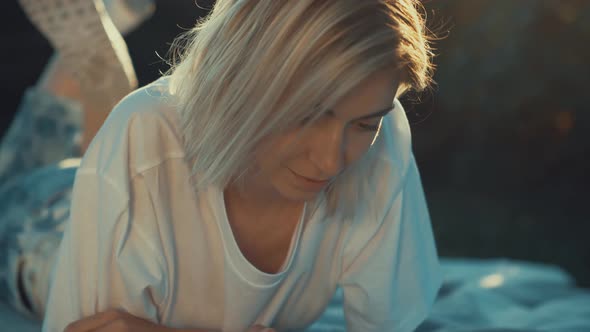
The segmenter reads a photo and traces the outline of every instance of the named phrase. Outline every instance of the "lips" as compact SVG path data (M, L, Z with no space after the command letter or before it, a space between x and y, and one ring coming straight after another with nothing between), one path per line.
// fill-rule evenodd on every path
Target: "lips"
M306 177L307 176L299 175L309 181L319 183L324 183L330 181L328 180L318 180Z
M294 174L308 181L319 184L326 183L330 181L328 179L324 180L319 180L302 175L290 169Z

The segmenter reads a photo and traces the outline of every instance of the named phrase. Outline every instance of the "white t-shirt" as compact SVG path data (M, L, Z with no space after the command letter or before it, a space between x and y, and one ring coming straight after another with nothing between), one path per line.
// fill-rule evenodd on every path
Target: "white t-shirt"
M373 193L363 193L364 215L354 220L339 220L325 215L324 205L306 220L301 219L291 240L290 249L280 273L268 274L257 269L242 255L234 238L227 218L222 189L213 186L201 192L195 192L189 180L190 168L186 161L179 130L177 113L171 105L167 78L162 78L128 96L114 109L85 154L75 180L70 220L67 224L54 270L43 328L43 332L61 332L71 322L110 308L120 308L130 313L170 327L242 332L255 323L273 327L281 331L303 329L319 317L338 286L344 291L344 310L348 331L411 331L426 317L441 283L441 274L429 217L417 168L411 150L409 125L399 101L394 112L386 116L379 139L387 141L390 155L373 171L393 186L382 186Z

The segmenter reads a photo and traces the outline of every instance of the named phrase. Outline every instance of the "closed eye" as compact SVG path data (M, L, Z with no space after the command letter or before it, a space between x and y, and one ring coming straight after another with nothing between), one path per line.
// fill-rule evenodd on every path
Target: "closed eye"
M379 118L377 122L371 121L370 122L366 121L360 121L356 122L356 125L359 129L369 131L377 131L379 128L381 123L381 119L383 118Z

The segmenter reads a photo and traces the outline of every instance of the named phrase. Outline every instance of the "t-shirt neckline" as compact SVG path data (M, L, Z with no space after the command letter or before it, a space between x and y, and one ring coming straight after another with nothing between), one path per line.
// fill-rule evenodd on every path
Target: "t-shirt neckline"
M307 207L308 203L305 203L295 230L291 240L289 250L281 267L279 272L273 274L264 272L260 270L247 260L239 248L232 231L227 214L223 190L216 186L212 186L211 197L213 200L216 219L221 235L227 261L235 273L246 282L252 285L253 287L264 288L276 286L285 276L291 268L297 253L302 232L304 228Z

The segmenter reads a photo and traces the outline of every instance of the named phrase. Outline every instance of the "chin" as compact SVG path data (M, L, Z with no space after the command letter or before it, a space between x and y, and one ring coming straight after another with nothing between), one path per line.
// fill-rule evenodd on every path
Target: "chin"
M290 172L285 172L271 179L270 184L273 189L276 198L282 200L292 203L301 203L314 201L325 188L308 188L303 184L298 183L296 179L293 178Z
M281 196L284 199L294 203L300 203L313 201L317 197L320 192L316 192L306 191L295 188L290 187L288 188L277 188L277 194Z

